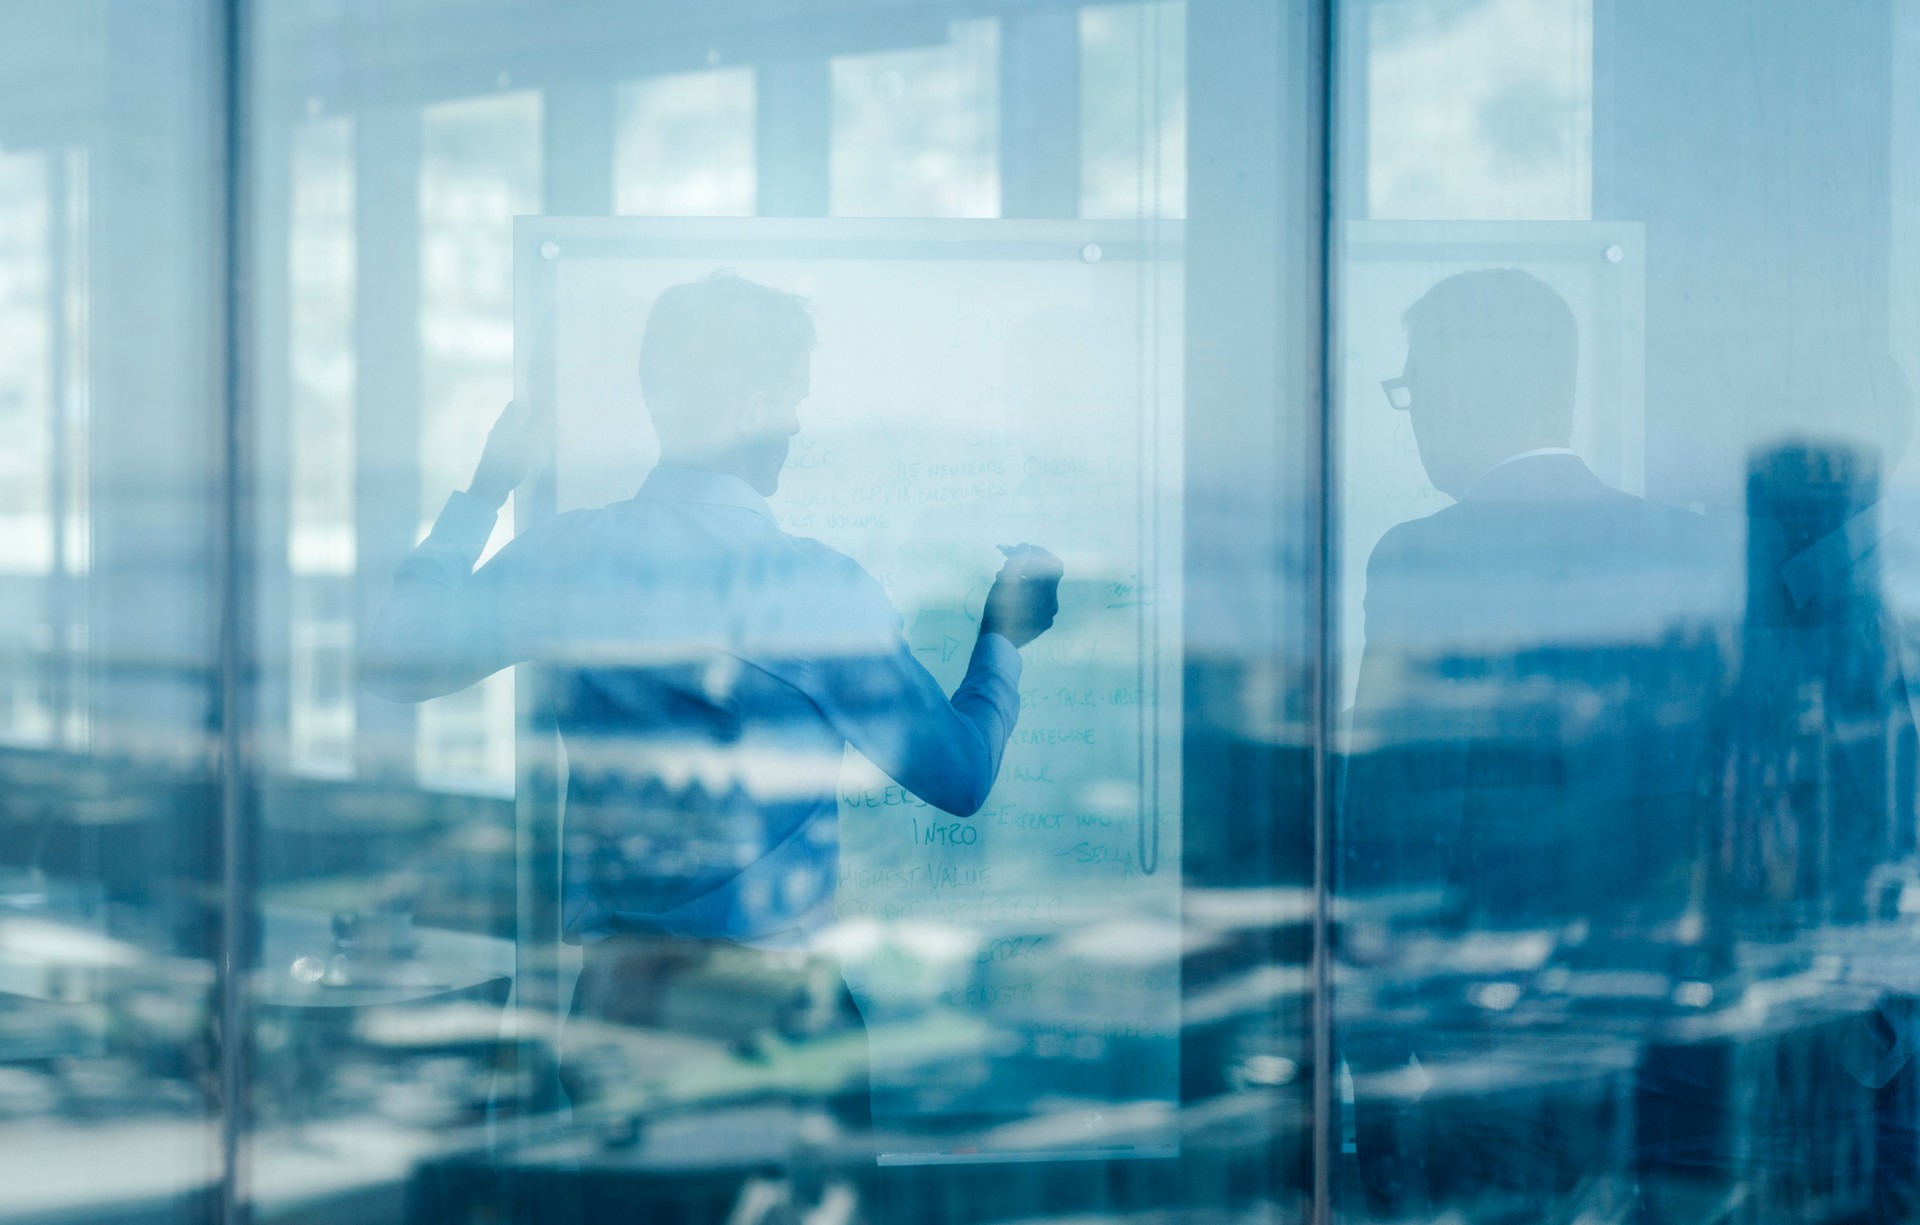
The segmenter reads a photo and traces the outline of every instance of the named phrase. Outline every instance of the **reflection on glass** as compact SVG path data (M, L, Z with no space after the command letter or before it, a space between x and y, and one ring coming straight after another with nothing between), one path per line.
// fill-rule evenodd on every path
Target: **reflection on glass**
M562 932L584 955L563 1034L560 1073L575 1126L585 1140L680 1103L718 1112L737 1139L780 1171L823 1160L821 1149L869 1144L865 1009L841 983L833 902L840 880L840 762L849 745L875 764L954 845L971 845L1020 713L1021 649L1049 630L1059 610L1060 560L1035 545L1003 545L1000 575L984 593L965 675L949 697L905 635L903 621L876 579L846 554L780 530L768 502L788 469L839 465L801 435L799 405L811 395L815 323L802 299L725 271L662 289L647 308L637 347L639 383L661 457L633 497L539 522L474 571L498 508L527 472L541 416L513 409L494 426L473 477L400 571L368 645L368 684L390 699L416 700L456 690L511 663L541 661L566 755ZM530 392L550 406L573 378L563 363ZM971 896L986 882L984 868L944 867ZM834 490L848 499L874 475L848 466ZM760 1120L728 1107L739 1104L787 1108ZM797 1081L780 1063L801 1058L814 1069Z
M260 685L299 751L261 780L249 1010L254 1095L244 1146L255 1210L264 1219L332 1219L352 1206L394 1219L916 1220L1031 1216L1058 1203L1127 1212L1194 1202L1252 1208L1299 1194L1290 1164L1302 1150L1301 970L1266 964L1262 941L1299 938L1307 911L1259 862L1237 866L1245 890L1188 878L1183 800L1184 272L1177 232L1024 220L1016 253L984 231L860 216L992 218L1007 174L1057 177L1020 198L1154 222L1184 209L1185 6L1160 3L1022 25L1023 92L1004 100L1000 23L903 13L805 31L777 62L727 67L750 24L722 14L682 47L640 9L600 31L646 30L650 53L568 78L563 109L515 65L362 92L387 76L307 54L348 36L324 13L293 8L263 16L255 118L284 194L259 193L266 249L285 243L287 284L262 271L256 338L269 352L258 403L291 438L261 456L266 488L287 479L291 608L261 583ZM610 183L614 212L695 219L538 219L545 184ZM830 205L837 218L754 228L761 191ZM777 79L794 148L758 148L762 79ZM1002 110L1048 106L1019 160L1003 148ZM382 27L398 60L428 56L427 23ZM1209 720L1216 736L1239 735L1237 708Z
M1346 51L1348 88L1365 103L1345 117L1356 212L1429 221L1355 222L1343 238L1343 483L1358 643L1337 824L1332 1173L1339 1217L1356 1221L1899 1221L1920 1209L1913 956L1920 764L1912 705L1914 585L1907 458L1915 412L1902 310L1917 271L1888 216L1909 173L1888 134L1904 124L1891 86L1913 51L1889 5L1842 25L1792 19L1716 52L1651 62L1685 39L1667 11L1509 3L1384 3L1365 7L1367 39ZM1836 88L1767 65L1825 55ZM1806 123L1855 133L1843 141L1795 141ZM1742 107L1702 107L1744 83L1754 88ZM1692 32L1730 35L1725 13L1704 14Z
M206 257L215 235L200 190L211 178L211 133L185 95L207 45L189 22L171 40L140 39L110 5L0 7L0 260L0 1186L0 1215L19 1221L196 1217L217 1190L220 1050L215 1034L219 876L214 866L217 602L211 584L217 505L209 496L217 279ZM184 6L160 4L143 15L155 25L185 19Z
M0 1220L30 1222L997 1222L1888 1222L1920 1220L1920 744L1912 705L1920 616L1913 379L1920 356L1920 7L1909 0L876 3L14 1L0 21Z
M577 1078L569 1097L588 1136L696 1103L780 1155L792 1125L820 1132L841 1174L871 1193L874 1168L1007 1160L1166 1159L1178 1151L1179 663L1179 346L1165 327L1180 286L1160 254L1122 254L1120 227L1027 226L1020 245L984 244L973 226L891 225L891 241L843 237L835 259L812 254L839 226L530 222L518 237L538 332L520 392L538 411L499 422L474 479L404 571L375 640L382 693L407 699L457 686L517 658L541 661L564 744L565 797L542 810L543 766L526 781L534 827L560 820L565 862L559 921L585 954L562 1039ZM834 1079L812 1090L697 1041L699 1018L642 1008L647 984L686 981L688 1009L742 975L774 994L801 969L813 1004L791 1021L740 999L732 1046L783 1051ZM474 547L524 461L522 436L544 419L554 438L557 510L469 577ZM1076 542L1055 626L1036 639L1001 607L1030 582L1052 610L1051 558L1018 544L1043 528ZM787 1107L770 1122L734 1114L739 1097ZM674 1050L686 1066L634 1079Z
M1461 273L1439 282L1406 309L1405 403L1413 438L1429 480L1453 505L1394 527L1374 547L1366 571L1365 648L1356 691L1340 850L1351 976L1339 1039L1349 1079L1358 1175L1367 1208L1388 1219L1422 1219L1506 1193L1567 1194L1611 1212L1632 1198L1631 1174L1612 1147L1608 1113L1633 1062L1634 1014L1612 1017L1606 1042L1567 1023L1570 1000L1605 1001L1623 985L1695 973L1683 934L1696 875L1689 818L1720 661L1714 630L1724 610L1723 551L1704 519L1606 487L1572 448L1579 333L1572 308L1542 280L1516 268ZM1567 1142L1533 1150L1518 1147L1536 1112L1553 1110ZM1483 1173L1493 1145L1508 1156Z

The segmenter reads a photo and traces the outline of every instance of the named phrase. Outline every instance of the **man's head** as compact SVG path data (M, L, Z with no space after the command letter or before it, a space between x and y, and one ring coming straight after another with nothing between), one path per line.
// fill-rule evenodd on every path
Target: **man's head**
M764 495L775 491L791 437L799 430L797 407L808 395L815 331L805 301L722 270L698 281L673 286L662 292L649 313L640 349L639 374L643 395L661 445L662 462L735 474Z
M1436 488L1457 498L1487 469L1516 454L1541 447L1566 446L1571 439L1578 354L1577 325L1567 302L1541 280L1519 269L1490 269L1457 274L1434 285L1402 315L1408 338L1406 380L1414 433L1423 465Z

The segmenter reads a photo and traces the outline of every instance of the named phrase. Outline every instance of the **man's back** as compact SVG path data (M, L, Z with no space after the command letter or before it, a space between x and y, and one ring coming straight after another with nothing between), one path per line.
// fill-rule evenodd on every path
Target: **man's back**
M550 666L551 702L568 754L566 926L572 933L635 924L675 933L751 938L809 923L831 897L835 873L835 787L846 738L806 694L810 666L820 658L878 656L888 647L885 599L855 563L814 541L787 536L751 504L644 496L603 509L561 516L530 538L553 577L541 589L565 595L550 611L539 658Z
M1499 925L1547 924L1671 910L1687 856L1687 804L1718 669L1711 627L1726 612L1725 558L1703 520L1606 487L1571 453L1514 460L1489 472L1454 506L1392 530L1378 545L1368 566L1365 652L1354 714L1354 758L1349 771L1345 871L1350 890L1435 882L1449 886L1475 922Z
M825 920L837 869L836 786L845 746L854 745L930 804L968 813L984 799L1017 708L1018 657L1002 638L984 643L966 682L950 701L907 651L899 617L877 582L845 554L779 529L764 501L738 479L664 467L630 500L597 510L569 512L524 533L474 576L467 604L497 611L495 655L544 664L550 705L568 752L565 928L576 937L635 931L755 942L795 938Z

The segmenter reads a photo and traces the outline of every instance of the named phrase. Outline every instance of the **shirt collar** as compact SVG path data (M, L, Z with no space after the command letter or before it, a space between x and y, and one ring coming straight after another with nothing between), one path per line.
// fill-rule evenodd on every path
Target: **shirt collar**
M723 506L746 510L772 521L773 512L764 498L737 476L669 465L660 465L647 477L637 495L637 499L663 502Z
M1473 481L1462 494L1459 500L1464 501L1489 476L1501 469L1527 459L1545 456L1570 456L1578 458L1577 453L1570 448L1562 446L1551 446L1531 449L1510 456L1494 464Z

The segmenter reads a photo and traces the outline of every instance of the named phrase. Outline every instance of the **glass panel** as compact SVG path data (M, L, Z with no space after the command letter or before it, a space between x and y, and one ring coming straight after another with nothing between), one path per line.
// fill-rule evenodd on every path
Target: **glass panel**
M437 3L400 6L249 5L249 398L258 426L250 734L276 750L259 780L258 937L250 996L248 1191L263 1220L897 1222L1063 1219L1300 1220L1309 1190L1312 739L1315 277L1319 161L1289 135L1313 131L1316 36L1304 9L1260 3L1043 5L957 20L945 4Z
M1916 794L1910 558L1914 254L1914 4L1696 6L1383 0L1346 6L1339 141L1345 214L1338 229L1341 702L1348 707L1346 786L1337 839L1334 1181L1342 1220L1909 1221L1916 1215L1914 932Z
M6 440L0 449L7 467L0 479L6 502L0 509L0 537L8 548L0 563L12 613L6 620L12 641L5 643L4 694L0 696L0 727L9 739L42 744L54 737L55 720L45 667L55 654L47 600L54 582L55 465L49 444L58 417L54 388L58 376L53 355L53 331L64 323L54 294L51 237L60 204L50 192L49 163L58 164L58 153L0 153L0 259L13 272L0 296L0 332L11 340L0 359L0 428Z
M219 280L216 29L198 4L0 5L0 643L0 1187L0 1214L14 1220L212 1220L222 1171L216 980L221 924L218 679L220 472Z
M995 4L419 0L389 5L8 2L0 5L0 1187L0 1219L28 1221L1038 1221L1862 1222L1920 1219L1920 1000L1909 952L1920 923L1919 482L1910 463L1920 345L1920 2L1549 0Z

